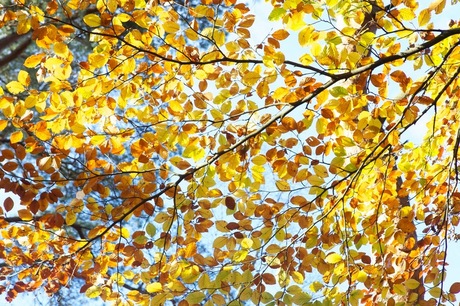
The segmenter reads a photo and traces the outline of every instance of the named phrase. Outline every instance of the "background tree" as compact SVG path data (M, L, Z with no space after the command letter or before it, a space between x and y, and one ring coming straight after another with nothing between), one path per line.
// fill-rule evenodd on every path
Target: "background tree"
M268 22L273 22L273 30L262 43L252 44L256 15L246 4L230 0L193 2L112 0L72 1L62 2L19 1L1 7L1 28L13 55L27 47L37 50L23 59L18 55L2 58L19 72L0 91L2 141L0 187L19 196L20 204L7 197L2 207L0 253L3 284L0 288L11 302L19 293L40 290L52 295L64 287L78 287L85 297L123 303L158 305L164 303L237 305L246 303L313 304L391 304L397 302L427 305L455 302L460 283L445 284L448 245L457 238L459 204L457 163L460 138L458 128L459 21L452 20L442 28L433 25L432 18L445 13L445 1L437 0L423 7L417 1L272 1ZM424 141L419 144L406 135L426 116L431 116ZM304 54L291 59L292 36ZM322 280L305 287L312 272L320 274ZM22 40L29 44L19 49Z

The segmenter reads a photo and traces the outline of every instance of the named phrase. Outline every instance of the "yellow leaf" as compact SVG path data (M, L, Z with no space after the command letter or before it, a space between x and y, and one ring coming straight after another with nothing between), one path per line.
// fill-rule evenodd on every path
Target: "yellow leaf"
M236 252L235 252L233 256L233 260L236 262L241 262L247 257L248 253L248 251L246 250L240 250Z
M108 10L112 13L114 13L116 11L118 4L117 5L117 0L106 0L106 5Z
M2 131L7 127L8 123L8 121L6 120L0 120L0 131Z
M298 37L298 41L301 46L305 46L305 45L309 44L311 36L314 30L314 27L309 25L307 26L299 32Z
M10 141L12 144L20 142L23 138L23 134L22 131L15 131L17 132L13 132L10 137Z
M95 14L89 14L85 16L84 15L83 20L88 26L93 27L97 27L101 25L101 20L100 16L99 16Z
M69 50L66 44L62 42L59 42L54 44L54 50L55 54L61 57L66 58L67 58L69 54Z
M167 286L171 291L178 292L182 292L186 290L186 288L183 284L183 283L175 279L169 281L167 285ZM160 305L158 304L150 304L153 305Z
M277 187L280 191L289 191L290 189L290 184L288 182L281 180L279 180L275 183Z
M182 280L186 283L190 284L195 282L196 280L201 274L199 270L198 266L195 265L184 267L181 274Z
M85 293L86 297L91 298L95 298L99 296L102 292L102 288L101 286L97 286L93 285L87 289Z
M243 238L241 242L241 246L246 249L250 249L251 248L253 244L253 240L249 238Z
M418 18L419 27L420 26L422 26L428 23L431 19L431 11L428 9L424 9L419 13Z
M66 215L66 224L70 226L71 225L73 225L76 221L77 217L75 213L73 211L69 211Z
M176 22L171 21L167 21L163 23L163 28L165 32L170 33L176 33L180 28L179 24Z
M325 262L327 263L334 264L342 261L343 260L340 254L335 253L331 253L325 258Z
M367 280L367 276L368 276L366 272L362 270L361 270L357 273L356 280L363 283Z
M259 74L255 72L250 71L245 74L244 75L242 79L243 84L247 85L248 86L252 86L256 84L259 80L260 79L260 75Z
M155 283L151 283L146 286L146 291L149 293L153 293L162 291L162 284L158 282L153 282Z
M12 81L7 84L6 85L7 90L11 93L15 95L20 93L24 91L25 89L25 88L20 82L16 81Z
M121 236L124 238L129 238L130 236L129 230L125 227L122 227L121 230Z
M29 18L27 18L23 17L25 18L20 18L19 20L16 28L17 34L21 35L25 34L30 31L31 25L31 19Z
M265 157L266 156L260 155L258 155L252 158L252 162L257 165L265 165L267 161Z
M172 100L170 101L169 102L169 108L174 112L179 113L183 111L183 108L181 104L176 100Z
M435 10L435 12L436 14L440 14L444 9L446 4L446 0L435 0L430 4L428 9L431 10Z
M320 186L324 183L324 179L322 177L315 175L310 175L312 176L307 177L307 181L313 186Z
M198 34L193 29L189 28L188 28L184 31L188 39L193 40L198 40L199 38Z
M295 10L292 14L291 18L288 19L287 26L290 29L294 31L297 31L306 25L304 18L304 13L301 11L299 11Z
M298 284L304 284L304 279L303 275L300 272L296 271L292 271L294 272L291 272L291 276L295 283L296 282Z
M197 161L203 158L204 157L206 152L205 151L202 147L194 146L196 147L190 146L184 150L183 155L184 157L191 158L195 161Z
M406 7L399 10L399 16L402 20L409 21L413 20L415 18L415 14L413 10L409 8Z
M95 135L91 137L90 143L93 145L98 145L100 144L106 140L106 136L104 135Z
M29 86L30 82L30 77L28 73L29 72L23 71L25 70L20 70L18 74L18 81L24 86Z

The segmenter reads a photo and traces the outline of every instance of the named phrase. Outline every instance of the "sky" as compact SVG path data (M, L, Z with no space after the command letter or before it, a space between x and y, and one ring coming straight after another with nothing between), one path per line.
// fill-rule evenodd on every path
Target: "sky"
M281 23L267 23L267 18L271 11L271 6L262 1L253 1L249 0L248 4L252 12L256 12L256 19L251 31L252 38L251 39L252 44L256 45L264 41L269 34L278 29L282 28ZM447 254L447 261L449 262L448 271L445 288L449 288L450 284L456 281L460 281L460 277L456 275L455 271L460 271L460 262L457 257L460 255L460 243L451 241L449 247ZM304 50L299 45L297 41L297 35L293 32L282 44L282 50L285 50L286 57L290 59L296 60L303 55ZM420 143L423 139L426 129L426 124L430 116L427 116L409 130L405 137L409 140L415 143ZM444 27L448 23L450 19L458 19L458 11L446 9L442 15L434 18L434 23L440 27ZM18 305L29 304L33 301L34 297L30 295L26 297L19 296L11 305ZM6 193L0 188L0 203L3 203L4 198L11 196L17 203L17 197ZM421 6L425 6L432 1L419 1ZM15 205L14 209L18 209L20 205ZM0 294L0 302L4 299ZM11 216L14 210L7 215ZM46 300L46 296L40 297Z

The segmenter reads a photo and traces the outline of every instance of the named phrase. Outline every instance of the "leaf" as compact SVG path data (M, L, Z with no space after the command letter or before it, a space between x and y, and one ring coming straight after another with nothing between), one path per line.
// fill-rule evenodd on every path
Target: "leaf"
M253 244L253 240L249 238L244 238L241 242L241 246L246 249L250 249L251 248Z
M406 7L406 8L399 9L399 15L398 15L402 20L409 21L413 20L415 18L415 14L413 10L409 8Z
M24 85L17 81L12 81L7 84L6 85L7 90L11 93L15 95L20 93L24 91L25 89Z
M451 286L449 290L450 293L455 294L459 293L460 291L460 282L454 282Z
M271 11L271 12L268 17L268 20L271 21L276 21L280 19L286 14L286 10L284 8L276 7Z
M248 251L246 250L238 250L240 251L235 252L233 256L233 261L239 263L237 262L241 262L245 260L248 254Z
M283 191L288 191L290 190L290 186L288 182L281 180L279 180L275 182L276 186L277 186L278 190Z
M418 20L419 26L423 26L427 24L431 19L431 11L428 9L425 9L421 10L418 16Z
M263 273L262 275L262 279L264 283L268 285L272 285L276 284L276 279L274 275L270 273Z
M409 279L407 280L406 280L405 284L408 289L413 290L419 287L420 286L420 282L414 279Z
M428 8L430 11L435 10L435 13L438 14L442 13L442 12L444 9L446 4L446 0L433 0L435 1L431 2Z
M293 271L292 273L291 271L291 276L295 283L299 284L303 284L304 282L304 277L301 273L297 271Z
M435 287L428 290L428 291L431 296L435 298L439 298L441 296L442 292L441 288L437 287Z
M316 175L312 175L308 177L307 176L307 181L313 186L320 186L325 183L324 178L321 177Z
M22 209L18 210L18 215L21 220L25 221L29 221L33 219L33 215L32 214L28 209Z
M75 223L77 219L77 215L72 211L69 211L66 215L65 221L66 219L66 224L69 226L74 224Z
M26 87L29 86L30 82L30 77L28 73L29 72L23 71L25 70L20 70L18 74L18 80L22 85Z
M23 135L21 131L15 131L17 132L13 132L10 137L10 141L12 144L20 142L22 139Z
M300 206L303 206L309 203L308 202L303 196L295 196L290 199L292 200L290 200L292 204Z
M5 209L6 213L7 212L11 211L14 206L14 202L11 197L7 197L4 201L3 205Z
M278 40L283 40L290 36L289 32L283 29L280 29L272 33L272 38L273 37Z
M146 232L150 237L154 237L156 232L156 230L155 226L151 223L147 223L146 228Z
M198 304L205 299L206 295L202 292L200 291L196 291L187 295L186 301L192 304Z
M151 283L146 286L146 291L149 293L154 293L159 292L163 290L162 284L158 282L153 282L155 283Z
M403 218L398 222L397 227L403 231L403 232L407 233L411 233L415 231L416 229L415 225L410 221L407 219Z
M97 27L101 25L101 20L100 16L99 16L95 14L88 14L83 17L83 21L86 22L84 23L91 27Z
M91 298L95 298L99 297L102 292L102 288L99 286L95 286L93 285L87 289L85 293L86 297Z
M331 253L325 258L325 262L332 264L334 264L342 261L343 260L341 255L336 253Z
M304 46L309 44L312 37L312 34L314 30L314 27L308 25L300 31L298 37L298 41L301 46Z
M236 205L235 199L232 197L226 197L225 200L225 205L228 209L233 210L235 209Z
M175 33L179 31L180 30L180 26L177 22L169 21L165 21L167 22L163 23L163 27L165 31L165 32L170 33Z
M335 86L337 87L333 87L329 92L332 96L336 98L343 97L348 95L348 92L346 88L339 86Z

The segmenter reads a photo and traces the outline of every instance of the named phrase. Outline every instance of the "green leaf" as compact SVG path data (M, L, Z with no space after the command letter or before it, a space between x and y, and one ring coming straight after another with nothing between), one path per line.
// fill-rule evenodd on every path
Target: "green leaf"
M349 94L346 88L345 88L341 86L338 86L334 87L329 91L332 96L336 98L347 96Z
M285 15L286 11L284 8L274 8L268 17L269 21L276 21L280 19Z

